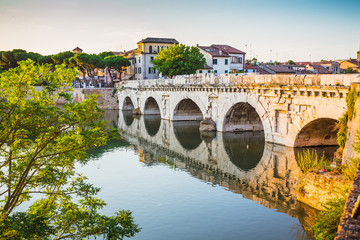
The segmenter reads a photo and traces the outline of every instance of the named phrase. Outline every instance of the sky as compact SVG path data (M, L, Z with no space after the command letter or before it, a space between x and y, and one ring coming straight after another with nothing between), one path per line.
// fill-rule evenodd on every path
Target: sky
M278 61L283 62L291 59L295 61L312 61L355 58L356 52L360 50L360 0L304 0L300 1L282 0L183 0L179 1L165 0L31 0L0 0L0 51L19 49L36 52L46 55L71 50L78 46L88 53L99 53L105 51L117 51L130 50L137 47L137 42L147 37L164 37L173 38L186 45L196 45L227 44L246 52L246 59L255 57L260 61Z

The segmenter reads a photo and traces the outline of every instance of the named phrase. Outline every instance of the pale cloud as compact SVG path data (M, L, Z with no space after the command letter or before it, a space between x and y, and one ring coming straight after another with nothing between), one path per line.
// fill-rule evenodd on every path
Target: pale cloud
M24 13L25 11L25 10L18 8L10 8L12 9L7 9L6 12L13 13Z

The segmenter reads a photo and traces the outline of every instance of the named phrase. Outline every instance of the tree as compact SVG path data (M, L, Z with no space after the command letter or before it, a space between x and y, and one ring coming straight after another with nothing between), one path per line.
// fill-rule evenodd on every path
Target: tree
M205 67L206 62L205 58L197 47L193 47L186 46L182 44L178 45L174 44L173 46L166 49L160 51L158 55L152 62L155 68L165 76L171 77L177 75L190 74L194 74L197 69L201 69Z
M346 74L351 73L357 73L359 72L351 67L349 67L344 71L342 72Z
M54 62L52 58L53 55L45 55L47 56L42 56L38 58L37 62L40 64L47 64L45 63L50 64L54 64Z
M248 62L246 63L252 66L256 66L257 64L257 60L258 62L257 58L254 57L254 58L246 60Z
M113 130L109 129L104 122L98 120L102 113L97 105L95 96L90 96L81 103L71 103L71 84L77 73L76 69L68 68L63 64L54 67L48 64L36 65L31 59L20 63L19 67L3 72L0 76L0 223L0 236L4 239L83 239L89 236L98 236L102 235L107 239L120 239L133 236L139 231L129 211L117 211L114 216L105 216L97 212L105 206L104 201L95 197L100 189L93 186L86 181L86 177L76 173L75 163L85 164L87 160L87 149L105 144L108 139L117 133ZM33 203L26 212L15 212L16 208L37 194L43 197ZM44 81L49 83L41 91L37 91L34 86ZM59 108L56 104L60 97L69 102Z
M51 57L54 64L63 64L66 60L67 59L68 59L74 56L74 53L70 51L65 51L67 52L61 52L52 56Z
M292 60L288 60L286 63L290 65L296 65L296 63Z
M107 52L103 52L98 54L98 56L102 57L104 59L109 56L114 56L115 54L113 52L109 51Z
M95 72L95 68L104 68L106 64L104 60L99 56L95 54L77 53L72 57L67 59L65 59L65 64L71 67L78 67L78 68L83 74L85 80L86 75L90 77L90 79L93 81L93 85L95 85L94 80Z
M111 70L114 70L118 72L120 76L120 80L121 79L121 75L123 71L124 71L126 67L130 66L130 61L126 58L122 56L118 56L112 55L113 56L109 56L105 57L106 65L107 66L108 66L110 70L109 72L111 77L112 85L114 84L113 80L113 76L111 76Z
M39 54L31 53L27 53L25 50L21 49L14 49L11 51L4 51L0 52L0 65L3 69L7 70L11 68L14 68L18 66L18 61L26 60L29 58L36 61L38 57L42 56Z

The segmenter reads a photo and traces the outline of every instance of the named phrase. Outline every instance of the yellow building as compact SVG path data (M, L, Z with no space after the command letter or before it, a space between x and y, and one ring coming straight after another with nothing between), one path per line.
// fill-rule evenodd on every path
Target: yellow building
M347 70L345 69L352 68L353 70L357 70L357 72L360 72L360 51L357 51L357 58L355 59L343 60L338 61L340 64L340 68L343 70Z
M137 80L148 79L154 79L158 78L157 73L152 64L152 61L157 55L160 51L179 43L178 41L172 38L153 38L148 37L148 38L143 39L137 43L138 48L130 51L125 52L123 56L130 60L131 64L124 73L123 79L133 79Z

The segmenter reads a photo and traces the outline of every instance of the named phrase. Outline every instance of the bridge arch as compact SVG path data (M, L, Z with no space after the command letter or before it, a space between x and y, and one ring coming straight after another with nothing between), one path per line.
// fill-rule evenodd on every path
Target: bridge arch
M322 146L333 146L338 145L337 140L337 133L339 129L338 121L334 119L328 118L318 118L308 123L300 130L295 139L294 147L299 147Z
M318 146L331 146L338 145L337 142L338 120L346 109L342 106L334 105L329 106L327 105L323 105L316 107L318 108L313 107L303 111L301 115L294 119L293 124L290 125L288 136L289 141L287 145L295 147Z
M122 110L125 111L133 110L135 107L134 108L134 104L133 102L129 96L125 97L125 98L123 102Z
M199 121L203 120L203 114L200 108L193 100L189 98L185 98L180 101L176 106L173 112L173 121Z
M144 109L143 113L146 115L161 115L160 110L160 108L158 102L152 97L148 97L145 102Z
M233 95L234 96L230 100L219 99L223 103L221 107L222 108L218 108L218 120L217 124L218 128L218 131L224 131L223 126L224 128L224 123L226 119L225 117L229 112L232 107L239 103L245 103L249 105L243 105L250 109L250 105L254 109L256 113L259 117L261 121L261 125L264 132L265 140L267 142L274 142L274 138L271 121L269 114L263 105L259 100L257 96L253 94L245 92L240 92L242 93L237 93ZM259 121L258 127L260 127L260 123Z
M231 132L242 131L240 132L249 131L263 131L264 129L259 115L256 111L254 107L253 107L248 103L244 102L240 102L235 104L229 109L224 118L223 128L223 132Z

